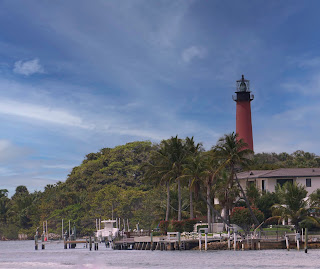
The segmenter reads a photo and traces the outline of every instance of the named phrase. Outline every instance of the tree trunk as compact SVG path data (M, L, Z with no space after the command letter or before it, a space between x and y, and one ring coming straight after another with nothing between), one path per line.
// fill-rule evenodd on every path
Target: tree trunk
M211 210L215 213L217 217L221 219L223 222L224 223L228 226L226 227L229 227L229 223L228 222L225 218L221 216L220 212L215 209L214 208L210 203L207 203L207 199L205 199L201 193L199 193L199 197L206 203L210 206Z
M211 234L211 217L210 202L210 184L207 184L207 193L206 197L207 201L207 216L208 226L208 230Z
M191 179L189 179L189 191L190 207L190 219L193 219L194 218L193 211L193 196L191 186Z
M182 218L181 217L182 213L181 210L182 212L181 207L181 192L180 179L176 180L178 181L178 221L181 221Z
M213 211L211 212L212 218L212 223L215 223L216 221L216 216L214 212ZM214 199L213 197L211 201L213 205L214 207Z
M252 210L252 209L249 202L241 185L237 177L236 173L234 173L236 181L241 192L248 208L253 219L256 225L254 226L257 227L260 225L260 224ZM261 226L260 229L262 230Z
M167 198L166 213L166 219L164 220L168 221L169 220L170 204L170 186L169 182L166 182L167 188Z

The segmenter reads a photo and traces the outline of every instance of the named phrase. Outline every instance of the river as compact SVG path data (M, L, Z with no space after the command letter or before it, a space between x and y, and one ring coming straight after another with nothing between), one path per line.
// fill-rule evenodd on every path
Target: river
M307 255L303 251L289 250L233 251L151 251L127 250L119 251L107 249L100 243L98 251L89 251L89 249L83 248L84 244L79 244L78 248L63 250L63 243L49 243L44 250L34 251L34 241L0 241L0 268L56 268L60 269L69 268L109 268L113 269L134 268L181 268L186 269L201 268L226 268L230 269L253 268L275 268L279 269L298 268L320 268L320 250L308 250Z

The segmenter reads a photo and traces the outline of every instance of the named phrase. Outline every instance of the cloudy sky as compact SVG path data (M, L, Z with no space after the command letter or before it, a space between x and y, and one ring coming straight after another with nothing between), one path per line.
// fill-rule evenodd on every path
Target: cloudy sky
M103 0L87 1L75 0L63 1L1 0L0 6L0 188L8 188L11 196L16 186L23 184L31 190L42 190L45 185L65 180L72 167L80 164L87 153L137 140L150 140L156 142L174 135L182 137L191 136L209 148L224 134L235 130L235 103L231 100L235 90L235 82L243 74L249 79L255 99L252 104L254 147L256 152L292 152L299 149L320 154L320 68L319 1L269 0L234 1L172 0L132 0L110 1Z

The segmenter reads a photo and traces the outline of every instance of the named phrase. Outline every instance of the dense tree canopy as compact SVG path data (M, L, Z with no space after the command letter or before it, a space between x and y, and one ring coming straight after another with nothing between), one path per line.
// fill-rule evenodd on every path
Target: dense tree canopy
M138 222L143 229L156 228L161 220L198 218L207 221L219 220L221 212L226 209L230 214L236 204L240 191L233 177L235 171L240 169L272 169L282 167L320 167L320 158L311 152L297 151L291 154L283 153L261 153L253 155L250 166L243 166L247 161L246 152L240 152L237 144L232 144L236 141L233 133L219 140L217 146L208 151L203 150L201 143L196 143L193 138L180 139L176 136L155 145L148 141L134 142L112 148L103 148L99 152L87 154L81 164L73 168L65 181L60 181L55 184L47 185L42 192L29 192L26 186L17 186L15 193L9 198L7 189L0 189L0 236L13 239L18 237L18 233L26 233L32 238L38 226L42 227L42 222L47 220L49 232L61 233L61 219L66 223L70 220L76 225L78 232L82 235L92 234L95 229L95 219L116 218L128 219L131 228L135 227ZM251 205L261 210L267 218L271 217L273 204L291 204L286 208L291 210L291 216L297 224L302 220L303 215L294 216L293 212L305 208L304 191L293 189L282 190L282 196L277 193L262 193L253 189L248 189L247 196ZM316 192L310 197L309 206L319 207L320 193ZM290 191L298 193L302 204L295 204L294 197L289 197ZM214 198L219 198L220 205L213 205ZM300 211L304 214L308 211Z

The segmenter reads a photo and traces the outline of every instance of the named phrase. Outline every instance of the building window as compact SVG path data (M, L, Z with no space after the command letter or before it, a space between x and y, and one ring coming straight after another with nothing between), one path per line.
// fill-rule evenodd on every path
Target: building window
M306 187L311 187L311 178L307 178L306 181Z
M282 187L285 183L290 182L292 185L293 183L293 179L277 179L277 184L278 184Z
M265 191L265 180L262 180L262 191Z

